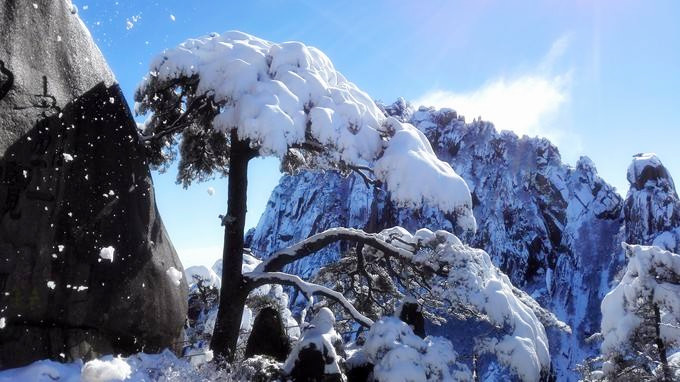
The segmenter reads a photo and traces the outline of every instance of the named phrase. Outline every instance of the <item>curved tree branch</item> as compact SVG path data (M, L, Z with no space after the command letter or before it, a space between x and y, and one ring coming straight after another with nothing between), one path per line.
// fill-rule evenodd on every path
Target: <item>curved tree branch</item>
M276 272L280 271L287 265L312 254L329 245L342 240L347 240L362 243L383 252L387 256L391 256L407 260L412 260L414 252L397 247L386 241L376 234L370 234L358 229L346 228L333 228L316 234L289 247L277 252L260 264L255 271L263 272Z
M342 294L329 288L302 280L300 277L281 272L259 272L255 271L244 274L243 276L247 283L247 288L252 289L268 284L277 284L296 287L306 296L321 295L331 299L341 304L356 321L363 326L370 327L373 323L373 321L359 312Z

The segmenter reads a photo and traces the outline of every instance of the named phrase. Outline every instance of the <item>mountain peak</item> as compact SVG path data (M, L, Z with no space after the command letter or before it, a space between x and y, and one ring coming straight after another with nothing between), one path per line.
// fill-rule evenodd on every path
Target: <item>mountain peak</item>
M648 182L655 182L654 186L659 182L667 182L671 189L675 191L674 183L669 173L657 155L653 153L640 153L633 156L633 160L627 171L627 179L633 188L640 190L645 187Z

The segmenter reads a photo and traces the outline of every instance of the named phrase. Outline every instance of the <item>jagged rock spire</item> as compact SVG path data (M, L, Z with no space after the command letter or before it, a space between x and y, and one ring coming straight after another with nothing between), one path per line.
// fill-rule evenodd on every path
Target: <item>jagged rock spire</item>
M674 252L680 251L680 200L676 191L672 177L656 155L651 153L636 154L628 169L627 176L630 186L624 205L625 233L625 241L630 244L657 245Z

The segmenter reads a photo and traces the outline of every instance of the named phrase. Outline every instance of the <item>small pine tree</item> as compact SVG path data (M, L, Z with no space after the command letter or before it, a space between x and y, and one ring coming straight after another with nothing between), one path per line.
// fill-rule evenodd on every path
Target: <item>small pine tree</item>
M672 381L680 378L680 370L669 363L669 351L680 346L680 256L653 246L630 245L622 243L628 262L624 275L618 285L606 295L602 303L602 371L594 374L610 381Z

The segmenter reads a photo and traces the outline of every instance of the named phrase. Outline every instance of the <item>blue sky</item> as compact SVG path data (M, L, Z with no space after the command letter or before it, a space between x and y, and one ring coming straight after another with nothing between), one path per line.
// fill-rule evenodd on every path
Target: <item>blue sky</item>
M121 84L129 102L153 55L192 37L235 29L277 42L296 40L318 47L330 57L339 71L376 99L391 103L400 95L416 103L452 107L471 119L478 116L495 123L498 129L512 130L521 134L546 136L558 145L564 161L573 165L581 154L593 159L602 177L624 194L628 187L624 176L632 155L639 152L656 152L675 178L680 180L680 22L680 2L674 1L418 1L254 1L242 2L167 0L158 1L73 1ZM186 191L174 183L174 174L154 174L158 207L185 266L209 262L220 255L223 234L217 218L226 208L226 179L195 185ZM279 176L276 161L258 159L251 164L247 227L255 225ZM216 189L210 197L208 187Z

